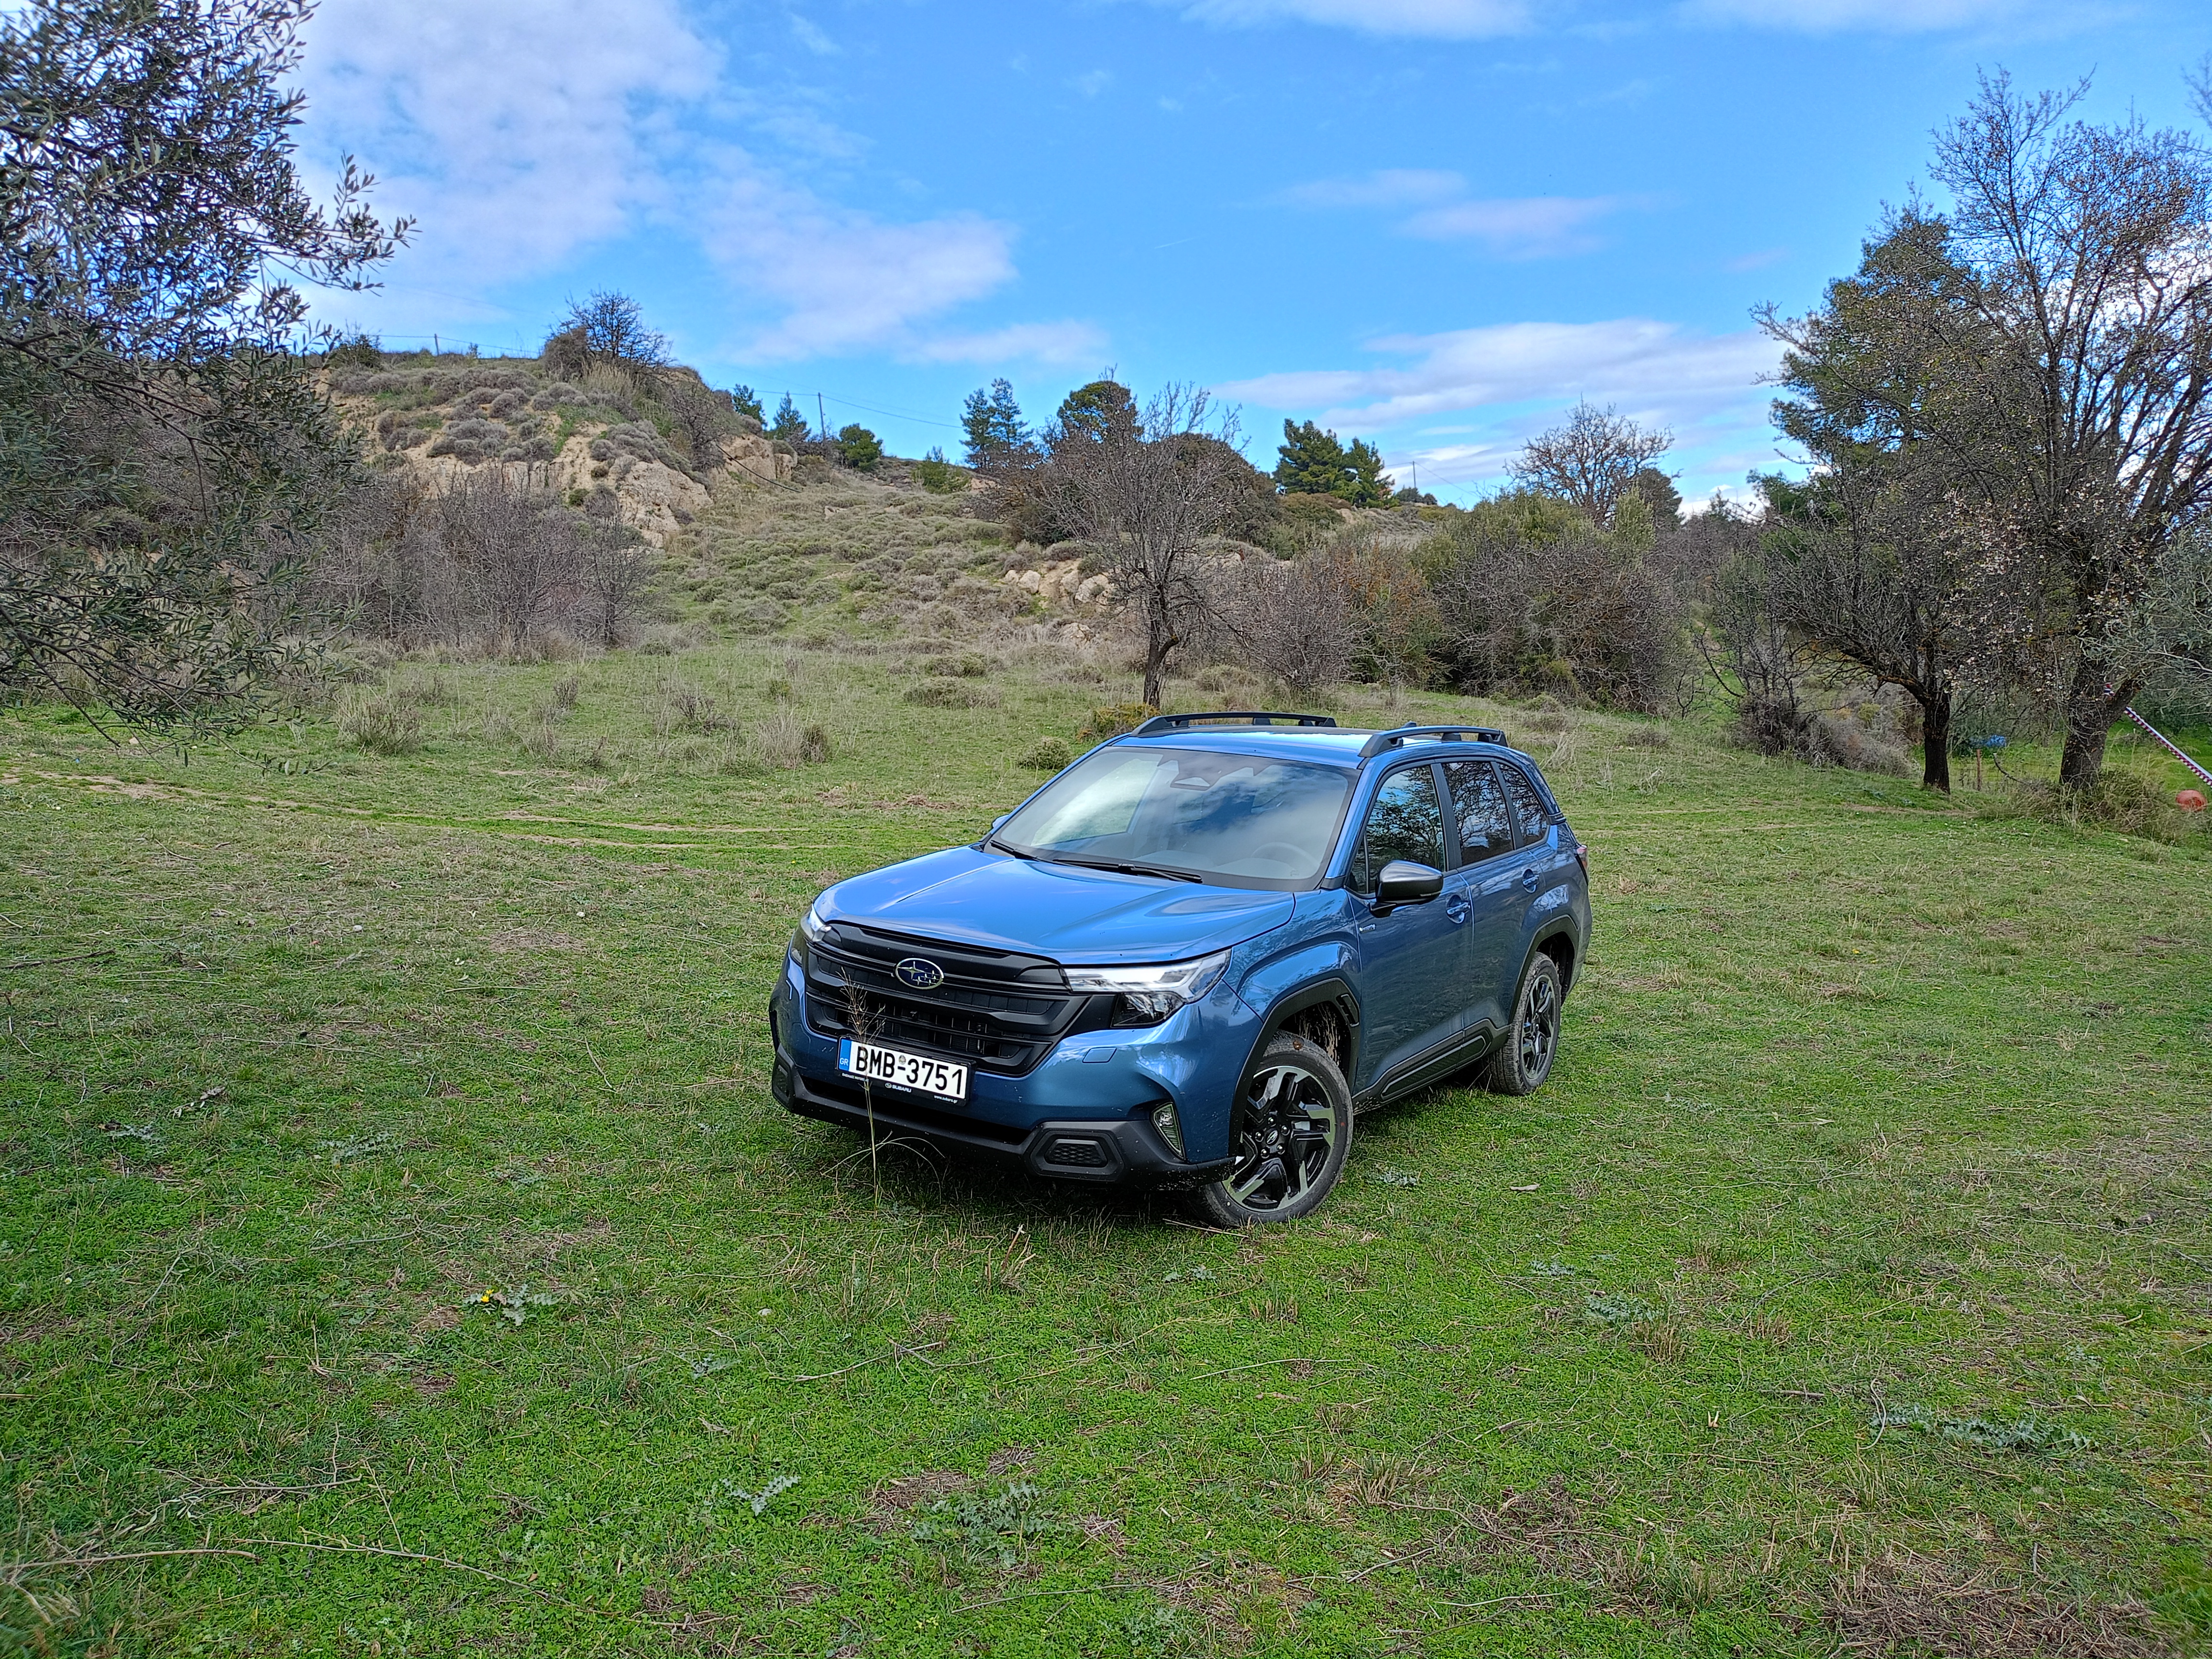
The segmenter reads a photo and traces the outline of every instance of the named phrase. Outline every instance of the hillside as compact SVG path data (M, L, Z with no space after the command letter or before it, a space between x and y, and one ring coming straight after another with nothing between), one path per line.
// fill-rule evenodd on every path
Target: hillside
M488 467L501 469L520 487L551 491L578 506L600 490L611 493L622 520L659 548L712 505L718 488L734 479L768 483L791 477L796 458L763 436L757 422L713 392L689 369L665 370L663 386L645 390L626 375L588 371L580 382L561 378L538 359L478 358L423 354L367 364L332 363L324 383L341 418L369 441L372 455L384 469L405 474L434 493Z

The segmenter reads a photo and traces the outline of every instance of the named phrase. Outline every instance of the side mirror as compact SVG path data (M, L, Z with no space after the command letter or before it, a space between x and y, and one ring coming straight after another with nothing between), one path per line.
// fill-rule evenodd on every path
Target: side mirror
M1383 866L1377 878L1375 907L1377 915L1401 906L1428 902L1440 895L1443 880L1442 872L1431 867L1408 860L1394 860Z
M1000 816L993 820L991 828L994 834L1013 817L1012 812Z

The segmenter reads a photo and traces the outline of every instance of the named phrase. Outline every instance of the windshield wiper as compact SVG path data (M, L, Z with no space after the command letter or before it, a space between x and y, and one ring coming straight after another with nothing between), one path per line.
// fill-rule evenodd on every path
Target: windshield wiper
M1022 850L1007 842L1000 840L995 834L987 836L982 845L987 849L995 849L1022 860L1037 861L1040 858L1040 854Z
M1130 874L1178 880L1203 885L1203 877L1188 872L1132 863L1087 859L1062 855L1046 861Z

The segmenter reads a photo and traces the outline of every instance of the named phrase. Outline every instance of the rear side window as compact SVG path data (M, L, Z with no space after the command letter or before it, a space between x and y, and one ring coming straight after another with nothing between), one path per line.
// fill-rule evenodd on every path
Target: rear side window
M1498 767L1504 778L1520 828L1519 844L1524 847L1547 838L1551 821L1551 811L1528 777L1516 766L1507 764Z
M1515 844L1513 828L1502 786L1490 762L1445 762L1444 769L1456 819L1462 864L1473 865L1513 850Z
M1355 892L1373 892L1382 867L1393 860L1408 860L1441 870L1443 866L1443 825L1441 805L1431 769L1424 765L1402 769L1385 778L1370 807L1349 871L1348 884Z

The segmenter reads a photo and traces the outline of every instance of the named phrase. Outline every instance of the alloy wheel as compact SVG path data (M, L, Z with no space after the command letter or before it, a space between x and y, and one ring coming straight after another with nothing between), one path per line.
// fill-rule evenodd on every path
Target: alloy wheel
M1557 1045L1560 1010L1555 983L1548 974L1533 975L1517 1033L1519 1062L1522 1073L1532 1084L1546 1077Z
M1337 1117L1327 1090L1311 1072L1293 1063L1268 1066L1252 1076L1247 1090L1235 1160L1223 1183L1229 1196L1251 1212L1271 1212L1294 1204L1320 1182L1328 1168L1337 1137Z

